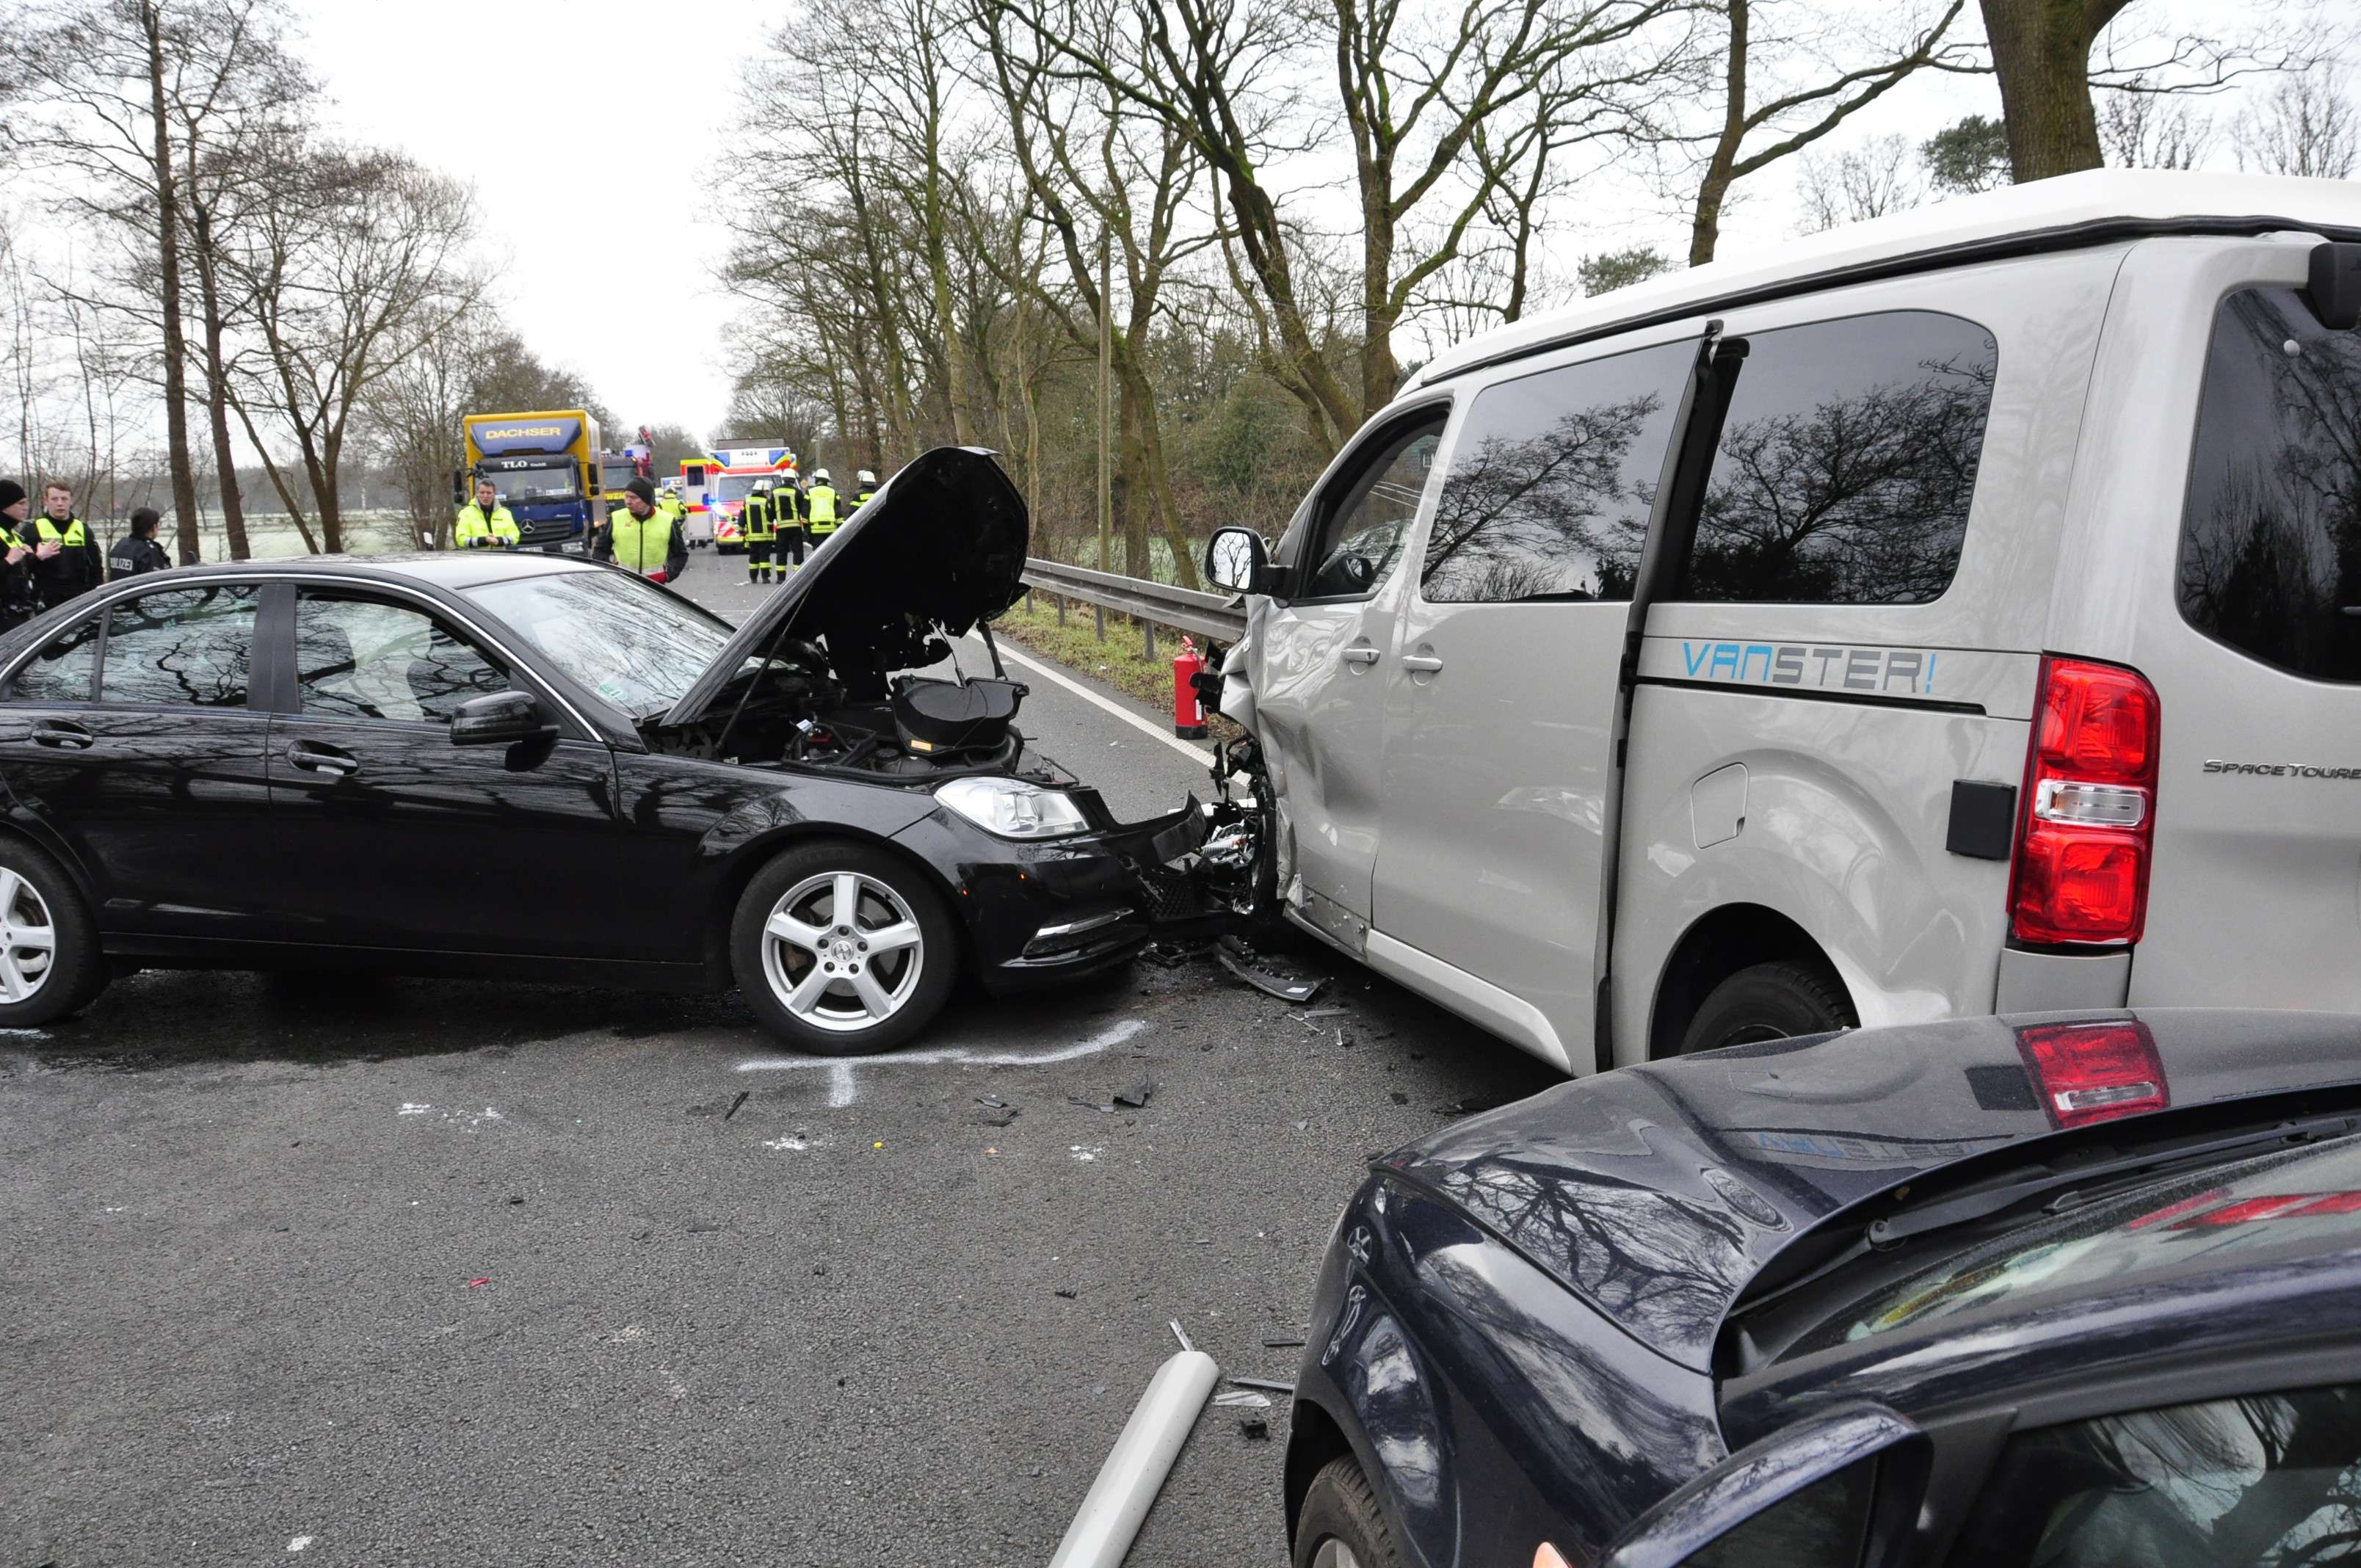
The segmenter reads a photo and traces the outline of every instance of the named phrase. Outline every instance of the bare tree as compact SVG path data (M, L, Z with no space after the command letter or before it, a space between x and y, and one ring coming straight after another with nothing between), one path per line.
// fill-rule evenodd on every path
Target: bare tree
M1755 21L1771 11L1771 0L1720 0L1718 8L1728 28L1721 57L1721 122L1706 158L1695 197L1689 263L1695 267L1714 259L1723 209L1737 181L1807 147L1921 70L1960 60L1963 51L1949 36L1966 0L1945 0L1934 14L1905 13L1889 35L1861 48L1849 47L1840 24L1828 20L1785 37L1755 36ZM1773 79L1768 94L1757 99L1752 80L1759 67Z
M355 411L375 386L423 341L459 320L481 294L484 280L459 271L459 247L470 228L471 194L466 188L392 154L325 147L300 150L263 177L261 202L222 259L247 301L257 344L227 366L229 400L309 549L343 550L341 466ZM319 534L314 538L291 471L272 452L269 431L295 443L304 483L319 508Z
M2117 168L2195 169L2212 146L2214 133L2212 122L2187 101L2136 90L2111 93L2097 107L2099 137L2107 161Z
M1801 232L1816 233L1917 206L1920 193L1909 172L1914 151L1907 141L1898 135L1888 135L1828 157L1806 151L1799 160L1798 192L1803 209Z
M2361 167L2361 112L2356 112L2347 74L2340 66L2327 65L2284 78L2261 103L2251 105L2236 121L2234 140L2238 167L2273 174L2350 180Z

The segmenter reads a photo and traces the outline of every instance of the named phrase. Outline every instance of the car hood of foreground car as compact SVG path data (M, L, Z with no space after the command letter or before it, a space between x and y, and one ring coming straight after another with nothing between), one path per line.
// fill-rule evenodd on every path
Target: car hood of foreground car
M802 567L760 606L661 722L670 727L694 722L750 658L785 636L817 639L826 632L870 642L914 621L955 637L1005 611L1023 592L1022 576L1029 541L1029 513L1020 494L988 450L946 446L928 451L904 467L818 547Z
M1758 1270L1801 1233L1840 1210L1954 1161L2059 1130L2040 1065L2059 1030L2106 1031L2152 1041L2163 1105L2176 1108L2361 1080L2361 1019L2326 1014L2162 1010L2105 1016L1981 1018L1748 1045L1580 1080L1465 1122L1378 1162L1378 1173L1411 1181L1451 1202L1643 1343L1678 1363L1705 1372L1721 1320Z

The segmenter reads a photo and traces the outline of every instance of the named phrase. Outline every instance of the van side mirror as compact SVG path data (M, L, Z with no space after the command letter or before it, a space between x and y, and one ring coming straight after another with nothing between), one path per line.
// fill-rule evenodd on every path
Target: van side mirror
M1207 543L1203 575L1208 582L1228 592L1277 595L1285 593L1285 568L1272 565L1266 543L1257 532L1242 527L1226 527L1216 531Z
M454 470L451 476L452 501L455 508L461 507L467 503L468 488L467 470Z
M1861 1568L1900 1568L1907 1562L1931 1467L1931 1442L1915 1423L1882 1406L1856 1402L1822 1411L1738 1452L1663 1499L1635 1520L1598 1561L1600 1568L1731 1568L1772 1562L1857 1564Z
M475 697L460 705L450 722L450 740L456 746L483 746L504 745L551 739L558 734L558 726L544 718L536 698L529 692L511 690Z

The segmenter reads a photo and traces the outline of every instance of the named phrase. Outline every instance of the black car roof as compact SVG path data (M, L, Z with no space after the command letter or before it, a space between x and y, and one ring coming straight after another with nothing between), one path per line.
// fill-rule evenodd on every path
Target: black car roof
M2138 1023L2148 1030L2163 1071L2169 1110L2280 1091L2361 1082L2361 1017L2296 1013L2160 1010L2129 1014L1970 1019L1744 1046L1583 1079L1455 1126L1379 1163L1380 1172L1414 1182L1453 1202L1643 1343L1684 1365L1707 1370L1721 1319L1752 1277L1799 1235L1840 1212L1964 1158L2059 1134L2027 1075L2019 1031L2070 1024Z

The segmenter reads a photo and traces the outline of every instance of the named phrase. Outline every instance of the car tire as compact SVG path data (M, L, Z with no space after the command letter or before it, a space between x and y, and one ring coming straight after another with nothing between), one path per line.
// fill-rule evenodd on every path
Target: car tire
M104 987L111 976L88 905L63 867L50 855L21 840L0 839L0 1027L32 1027L46 1025L85 1007ZM48 948L26 936L46 931Z
M826 839L787 850L760 870L739 899L730 931L731 967L747 1003L765 1027L799 1050L828 1056L869 1055L898 1047L932 1023L950 993L960 968L958 932L943 900L924 872L890 851L849 841ZM851 917L841 916L839 905L849 890L855 908Z
M1681 1042L1680 1055L1730 1046L1826 1033L1856 1025L1857 1019L1841 986L1831 975L1799 963L1781 961L1755 965L1735 972L1714 988L1692 1018Z
M1346 1454L1331 1461L1314 1476L1298 1514L1293 1568L1400 1568L1405 1561L1357 1460Z

